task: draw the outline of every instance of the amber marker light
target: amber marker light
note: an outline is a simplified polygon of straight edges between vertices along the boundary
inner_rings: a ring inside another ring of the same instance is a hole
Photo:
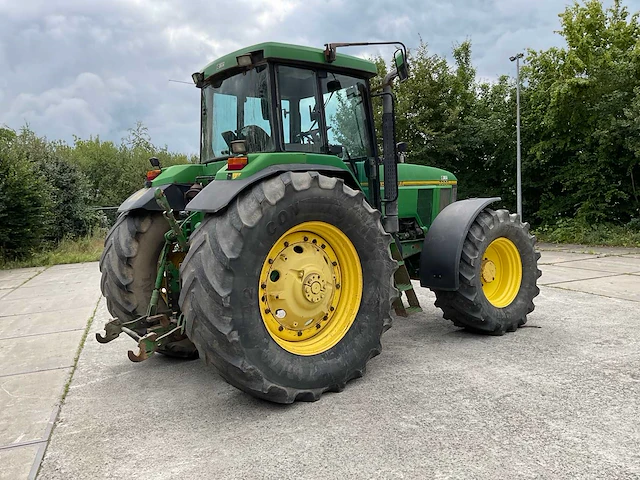
[[[227,163],[227,170],[240,170],[246,166],[248,162],[248,161],[247,157],[237,156],[239,157],[229,157]]]
[[[149,170],[146,175],[146,177],[147,181],[151,181],[157,177],[162,171],[159,169],[155,169],[153,170]]]

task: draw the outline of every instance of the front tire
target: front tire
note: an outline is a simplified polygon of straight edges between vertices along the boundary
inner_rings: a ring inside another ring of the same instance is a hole
[[[542,275],[536,264],[541,255],[535,249],[536,238],[529,233],[529,225],[521,222],[517,214],[511,214],[506,210],[493,210],[486,207],[477,217],[469,229],[463,246],[459,269],[460,288],[456,291],[433,290],[436,296],[435,306],[441,308],[445,319],[451,320],[455,325],[477,333],[496,335],[502,335],[507,332],[513,332],[526,323],[528,314],[535,309],[533,301],[540,291],[535,282]]]
[[[185,316],[187,333],[207,363],[213,364],[226,381],[251,395],[279,403],[318,400],[324,391],[341,391],[349,380],[364,375],[367,361],[381,352],[380,336],[391,324],[390,309],[397,292],[393,283],[393,273],[398,266],[389,253],[391,238],[380,225],[380,213],[369,206],[363,195],[347,186],[339,179],[326,177],[315,172],[290,172],[262,182],[242,194],[222,213],[207,217],[191,237],[191,248],[181,267],[182,286],[180,304]]]

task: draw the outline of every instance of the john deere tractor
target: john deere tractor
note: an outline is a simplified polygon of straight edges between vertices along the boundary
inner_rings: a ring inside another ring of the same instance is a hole
[[[392,83],[410,78],[405,47],[395,41],[395,68],[383,79],[380,91],[372,91],[370,81],[377,73],[374,63],[337,52],[338,48],[359,44],[327,43],[325,50],[277,43],[262,43],[225,55],[192,76],[201,93],[201,163],[162,168],[154,158],[146,186],[121,204],[119,219],[107,236],[101,262],[102,290],[113,318],[96,338],[105,344],[123,332],[138,341],[139,352],[129,352],[130,359],[141,362],[155,352],[184,357],[199,356],[215,367],[227,382],[254,396],[281,403],[318,400],[324,391],[341,391],[349,380],[363,375],[368,361],[381,352],[381,336],[392,324],[391,310],[402,316],[421,310],[410,279],[435,292],[436,304],[455,325],[481,334],[500,335],[520,328],[534,308],[539,273],[534,236],[516,214],[489,208],[500,198],[478,198],[456,201],[457,179],[452,173],[433,167],[403,163],[406,144],[396,142]],[[380,154],[373,120],[373,101],[382,101],[382,150]]]

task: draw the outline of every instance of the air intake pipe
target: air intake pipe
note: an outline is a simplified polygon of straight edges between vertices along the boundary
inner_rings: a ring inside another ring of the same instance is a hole
[[[383,159],[384,181],[384,228],[389,233],[394,233],[399,230],[398,213],[398,177],[394,109],[394,98],[391,85],[393,81],[398,75],[397,71],[395,68],[384,77],[383,84],[382,98],[383,104],[382,124],[383,136]]]

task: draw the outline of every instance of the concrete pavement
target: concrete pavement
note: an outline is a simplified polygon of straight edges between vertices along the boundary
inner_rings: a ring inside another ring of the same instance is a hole
[[[61,398],[74,366],[76,356],[84,331],[100,297],[97,263],[0,271],[0,390],[0,479],[12,479],[34,478],[43,456],[51,430],[58,413]]]
[[[342,394],[326,394],[319,402],[280,406],[258,401],[229,386],[200,361],[184,362],[157,356],[140,364],[129,363],[125,352],[135,345],[126,337],[101,346],[92,337],[109,317],[103,301],[99,304],[89,338],[81,354],[39,474],[42,479],[99,478],[284,478],[640,478],[640,373],[640,250],[543,246],[541,292],[527,326],[503,337],[476,336],[454,328],[433,305],[432,292],[417,288],[425,312],[397,320],[383,338],[384,353],[370,362],[366,377],[350,383]],[[34,460],[46,432],[30,434],[40,443],[0,450],[0,465],[23,465]],[[12,414],[0,414],[3,430],[29,411],[27,400],[16,400]],[[31,297],[39,290],[20,292],[28,283],[8,294],[39,306],[47,303]],[[16,348],[0,358],[17,371],[24,367],[23,360],[10,358],[24,351]],[[37,317],[18,324],[20,335],[38,331]],[[31,337],[6,336],[0,329],[0,337],[10,342],[56,334],[48,333]],[[94,275],[97,292],[97,266],[82,267],[87,276]],[[27,478],[24,468],[14,475],[0,478]],[[73,342],[56,341],[67,352]],[[23,382],[23,398],[29,398],[28,384]],[[64,378],[48,380],[61,387]],[[47,384],[38,380],[36,391]],[[45,367],[34,358],[31,364]],[[11,311],[21,310],[15,302]]]

